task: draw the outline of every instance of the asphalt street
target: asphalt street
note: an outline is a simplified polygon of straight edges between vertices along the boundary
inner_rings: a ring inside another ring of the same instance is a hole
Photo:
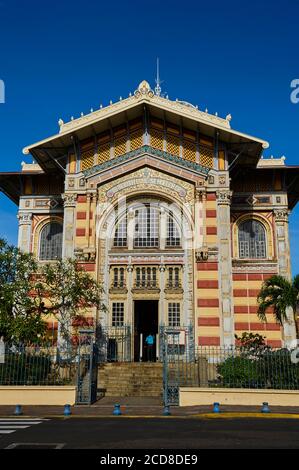
[[[15,448],[28,448],[37,449],[41,448],[74,449],[213,449],[299,449],[299,419],[258,419],[252,418],[244,419],[156,418],[127,418],[123,417],[107,418],[73,418],[51,419],[42,421],[37,425],[29,425],[24,428],[21,424],[8,424],[14,432],[7,434],[0,434],[0,449]]]

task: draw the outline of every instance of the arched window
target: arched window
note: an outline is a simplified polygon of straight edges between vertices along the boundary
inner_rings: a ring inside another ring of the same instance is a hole
[[[239,225],[239,257],[242,258],[257,259],[266,258],[266,236],[265,229],[262,223],[256,220],[247,220]]]
[[[181,247],[181,236],[179,226],[175,219],[173,214],[171,211],[167,212],[166,217],[162,218],[162,213],[161,208],[150,204],[146,203],[134,209],[132,213],[133,219],[133,244],[134,248],[158,248],[161,244],[161,233],[165,234],[165,247]],[[118,223],[115,228],[113,243],[114,247],[128,247],[128,238],[127,229],[128,231],[127,213]]]
[[[62,255],[62,224],[54,222],[50,222],[43,227],[40,234],[40,238],[39,257],[40,260],[52,260],[61,259]]]

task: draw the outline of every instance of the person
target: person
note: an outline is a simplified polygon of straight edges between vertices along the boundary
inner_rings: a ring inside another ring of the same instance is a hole
[[[145,341],[147,348],[147,361],[153,362],[153,353],[155,338],[153,334],[152,336],[151,332],[146,338]]]

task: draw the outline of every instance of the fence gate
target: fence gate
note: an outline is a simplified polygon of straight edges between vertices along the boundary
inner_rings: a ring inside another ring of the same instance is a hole
[[[199,380],[198,375],[198,370],[195,358],[193,327],[184,327],[176,328],[160,327],[160,347],[162,351],[163,371],[163,400],[165,406],[174,405],[179,405],[179,387],[197,385]]]
[[[93,344],[81,345],[78,348],[77,380],[77,393],[76,404],[90,404],[94,403],[97,399],[97,385],[98,363],[98,349],[96,343],[91,343]]]

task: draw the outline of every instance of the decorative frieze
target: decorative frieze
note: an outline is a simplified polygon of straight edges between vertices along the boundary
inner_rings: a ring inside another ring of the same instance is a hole
[[[87,262],[94,263],[96,259],[96,252],[95,250],[81,249],[77,248],[76,250],[75,248],[74,254],[77,260],[83,262]]]

